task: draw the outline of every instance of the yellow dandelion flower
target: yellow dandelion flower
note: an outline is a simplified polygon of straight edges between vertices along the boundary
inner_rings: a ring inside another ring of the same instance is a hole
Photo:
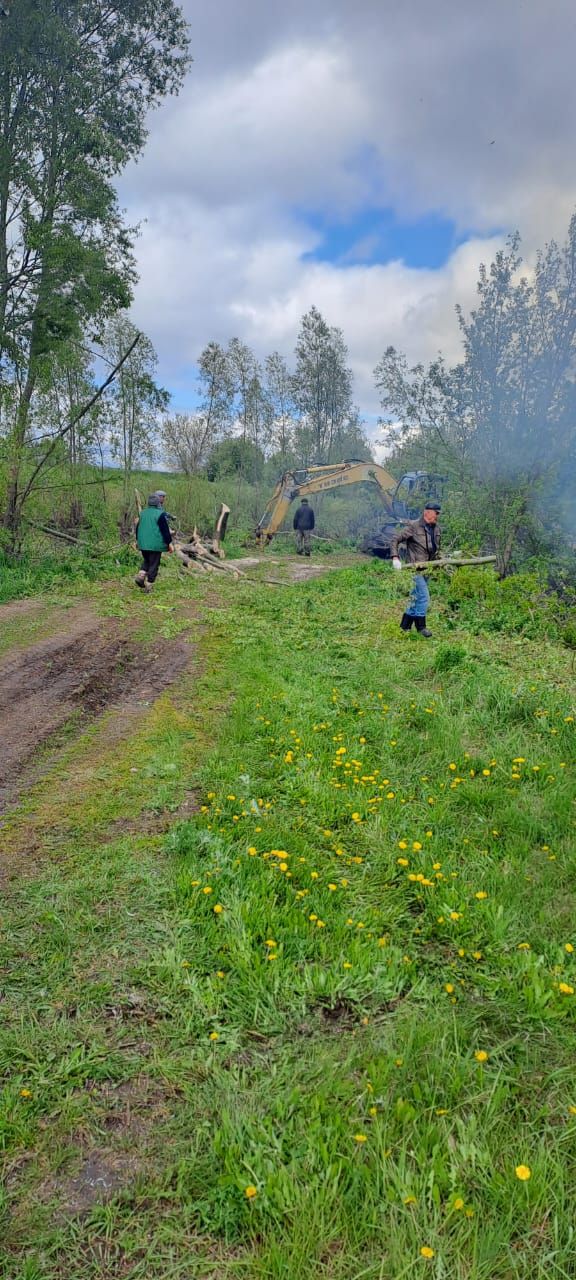
[[[464,1201],[461,1197],[457,1197],[454,1201],[453,1206],[454,1210],[461,1211],[464,1207]]]
[[[564,995],[574,995],[574,987],[569,984],[564,982],[560,982],[558,986],[559,992]]]
[[[258,1190],[254,1185],[250,1184],[245,1189],[244,1193],[246,1198],[250,1200],[255,1198],[258,1194]]]
[[[397,864],[403,867],[408,867],[409,863],[408,859],[401,857],[397,859]]]
[[[209,1038],[212,1041],[216,1041],[219,1037],[219,1033],[215,1032],[211,1032]]]
[[[350,962],[344,961],[343,964],[344,969],[348,969],[348,970],[352,968],[352,964]]]
[[[278,945],[276,941],[271,939],[269,939],[265,941],[265,945],[270,948],[274,948]]]
[[[28,1099],[32,1097],[32,1091],[26,1088],[24,1088],[20,1090],[20,1096],[25,1099]]]
[[[367,1139],[367,1135],[360,1133],[354,1134],[354,1141],[360,1144],[366,1143]]]
[[[327,888],[331,891],[336,891],[338,887],[337,885],[333,883],[329,883]]]
[[[450,983],[446,983],[445,986],[445,991],[449,994],[453,994],[454,990],[454,985]]]
[[[486,1062],[489,1056],[487,1052],[483,1050],[476,1050],[474,1056],[477,1062],[482,1063]]]
[[[420,1253],[423,1258],[430,1259],[434,1258],[435,1252],[431,1247],[427,1246],[421,1246]]]
[[[488,895],[486,891],[480,891],[475,894],[475,898],[478,900],[483,900],[487,899]]]
[[[565,950],[568,954],[572,954],[574,952],[574,948],[573,944],[569,943],[565,943]]]
[[[213,890],[211,886],[207,886],[203,888],[202,892],[207,895],[212,894]]]
[[[404,1198],[403,1204],[407,1206],[417,1203],[416,1197],[412,1195],[409,1195]]]
[[[248,849],[248,854],[251,856],[255,856],[257,855],[257,851],[256,847],[252,846],[251,845]]]
[[[369,1109],[369,1115],[372,1117],[376,1117],[378,1113],[378,1110],[376,1106],[371,1106]]]
[[[222,913],[224,909],[222,905],[223,904],[216,904],[213,909],[214,913],[218,914]]]
[[[225,977],[225,972],[221,970],[219,970],[216,975],[218,979],[224,979]]]
[[[515,1173],[517,1178],[521,1181],[526,1181],[530,1179],[531,1175],[531,1169],[527,1165],[521,1164],[515,1167]]]

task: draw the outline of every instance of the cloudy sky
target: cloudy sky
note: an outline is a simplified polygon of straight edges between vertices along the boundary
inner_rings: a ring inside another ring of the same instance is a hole
[[[528,254],[553,235],[562,237],[576,200],[575,134],[576,106],[576,7],[573,0],[213,0],[184,0],[195,60],[183,93],[153,116],[146,154],[122,179],[121,196],[131,218],[143,220],[134,319],[153,339],[160,357],[160,377],[179,409],[194,405],[195,361],[206,342],[240,336],[262,356],[275,348],[290,356],[302,313],[314,303],[345,334],[356,379],[356,399],[371,423],[377,408],[371,371],[385,347],[392,343],[414,360],[432,358],[440,348],[453,359],[460,349],[453,304],[472,305],[479,262],[488,261],[509,230],[520,228]]]

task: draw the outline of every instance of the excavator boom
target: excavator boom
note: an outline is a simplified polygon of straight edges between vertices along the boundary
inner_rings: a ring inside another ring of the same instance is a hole
[[[310,467],[306,469],[285,472],[279,480],[256,531],[257,541],[265,547],[281,527],[292,502],[296,499],[342,486],[366,481],[375,483],[388,513],[393,514],[393,499],[397,484],[392,476],[376,463],[351,461],[337,464]]]
[[[443,482],[443,477],[431,476],[424,472],[407,473],[398,481],[379,464],[372,462],[351,460],[343,462],[287,471],[281,476],[256,530],[256,540],[261,547],[266,547],[282,526],[292,502],[296,499],[344,486],[364,482],[374,483],[383,504],[389,527],[410,516],[409,503],[399,498],[399,491],[405,491],[413,506],[431,493],[439,497],[438,482]],[[374,554],[387,554],[386,550],[374,549]]]

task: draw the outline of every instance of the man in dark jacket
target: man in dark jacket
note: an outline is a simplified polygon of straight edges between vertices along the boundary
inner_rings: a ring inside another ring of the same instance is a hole
[[[293,527],[297,534],[297,554],[304,554],[309,557],[311,553],[311,533],[315,526],[315,518],[313,509],[310,507],[307,499],[303,498],[300,506],[297,510],[294,517]]]
[[[396,531],[391,541],[391,551],[393,567],[397,570],[402,570],[402,562],[398,556],[399,544],[405,544],[408,561],[412,564],[436,559],[441,545],[441,534],[437,523],[441,505],[431,501],[424,509],[421,518],[411,522]],[[410,605],[403,615],[400,625],[403,631],[409,631],[413,624],[423,636],[429,638],[432,633],[428,630],[426,617],[430,601],[427,579],[425,575],[417,572],[414,576]]]
[[[171,532],[166,514],[163,509],[166,496],[165,491],[158,491],[149,497],[147,507],[141,512],[136,529],[137,544],[141,552],[143,564],[135,579],[136,585],[145,591],[150,592],[158,573],[162,553],[166,551],[172,553],[174,549]]]

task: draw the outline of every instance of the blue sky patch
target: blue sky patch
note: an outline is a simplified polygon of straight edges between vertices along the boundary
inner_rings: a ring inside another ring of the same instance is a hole
[[[457,231],[456,224],[450,220],[431,214],[413,221],[399,222],[391,210],[370,209],[358,214],[348,221],[332,221],[311,211],[299,210],[298,214],[318,236],[318,245],[304,255],[304,261],[328,262],[339,266],[380,264],[400,259],[409,267],[416,269],[439,269],[446,263],[458,245],[466,241],[474,232]]]

